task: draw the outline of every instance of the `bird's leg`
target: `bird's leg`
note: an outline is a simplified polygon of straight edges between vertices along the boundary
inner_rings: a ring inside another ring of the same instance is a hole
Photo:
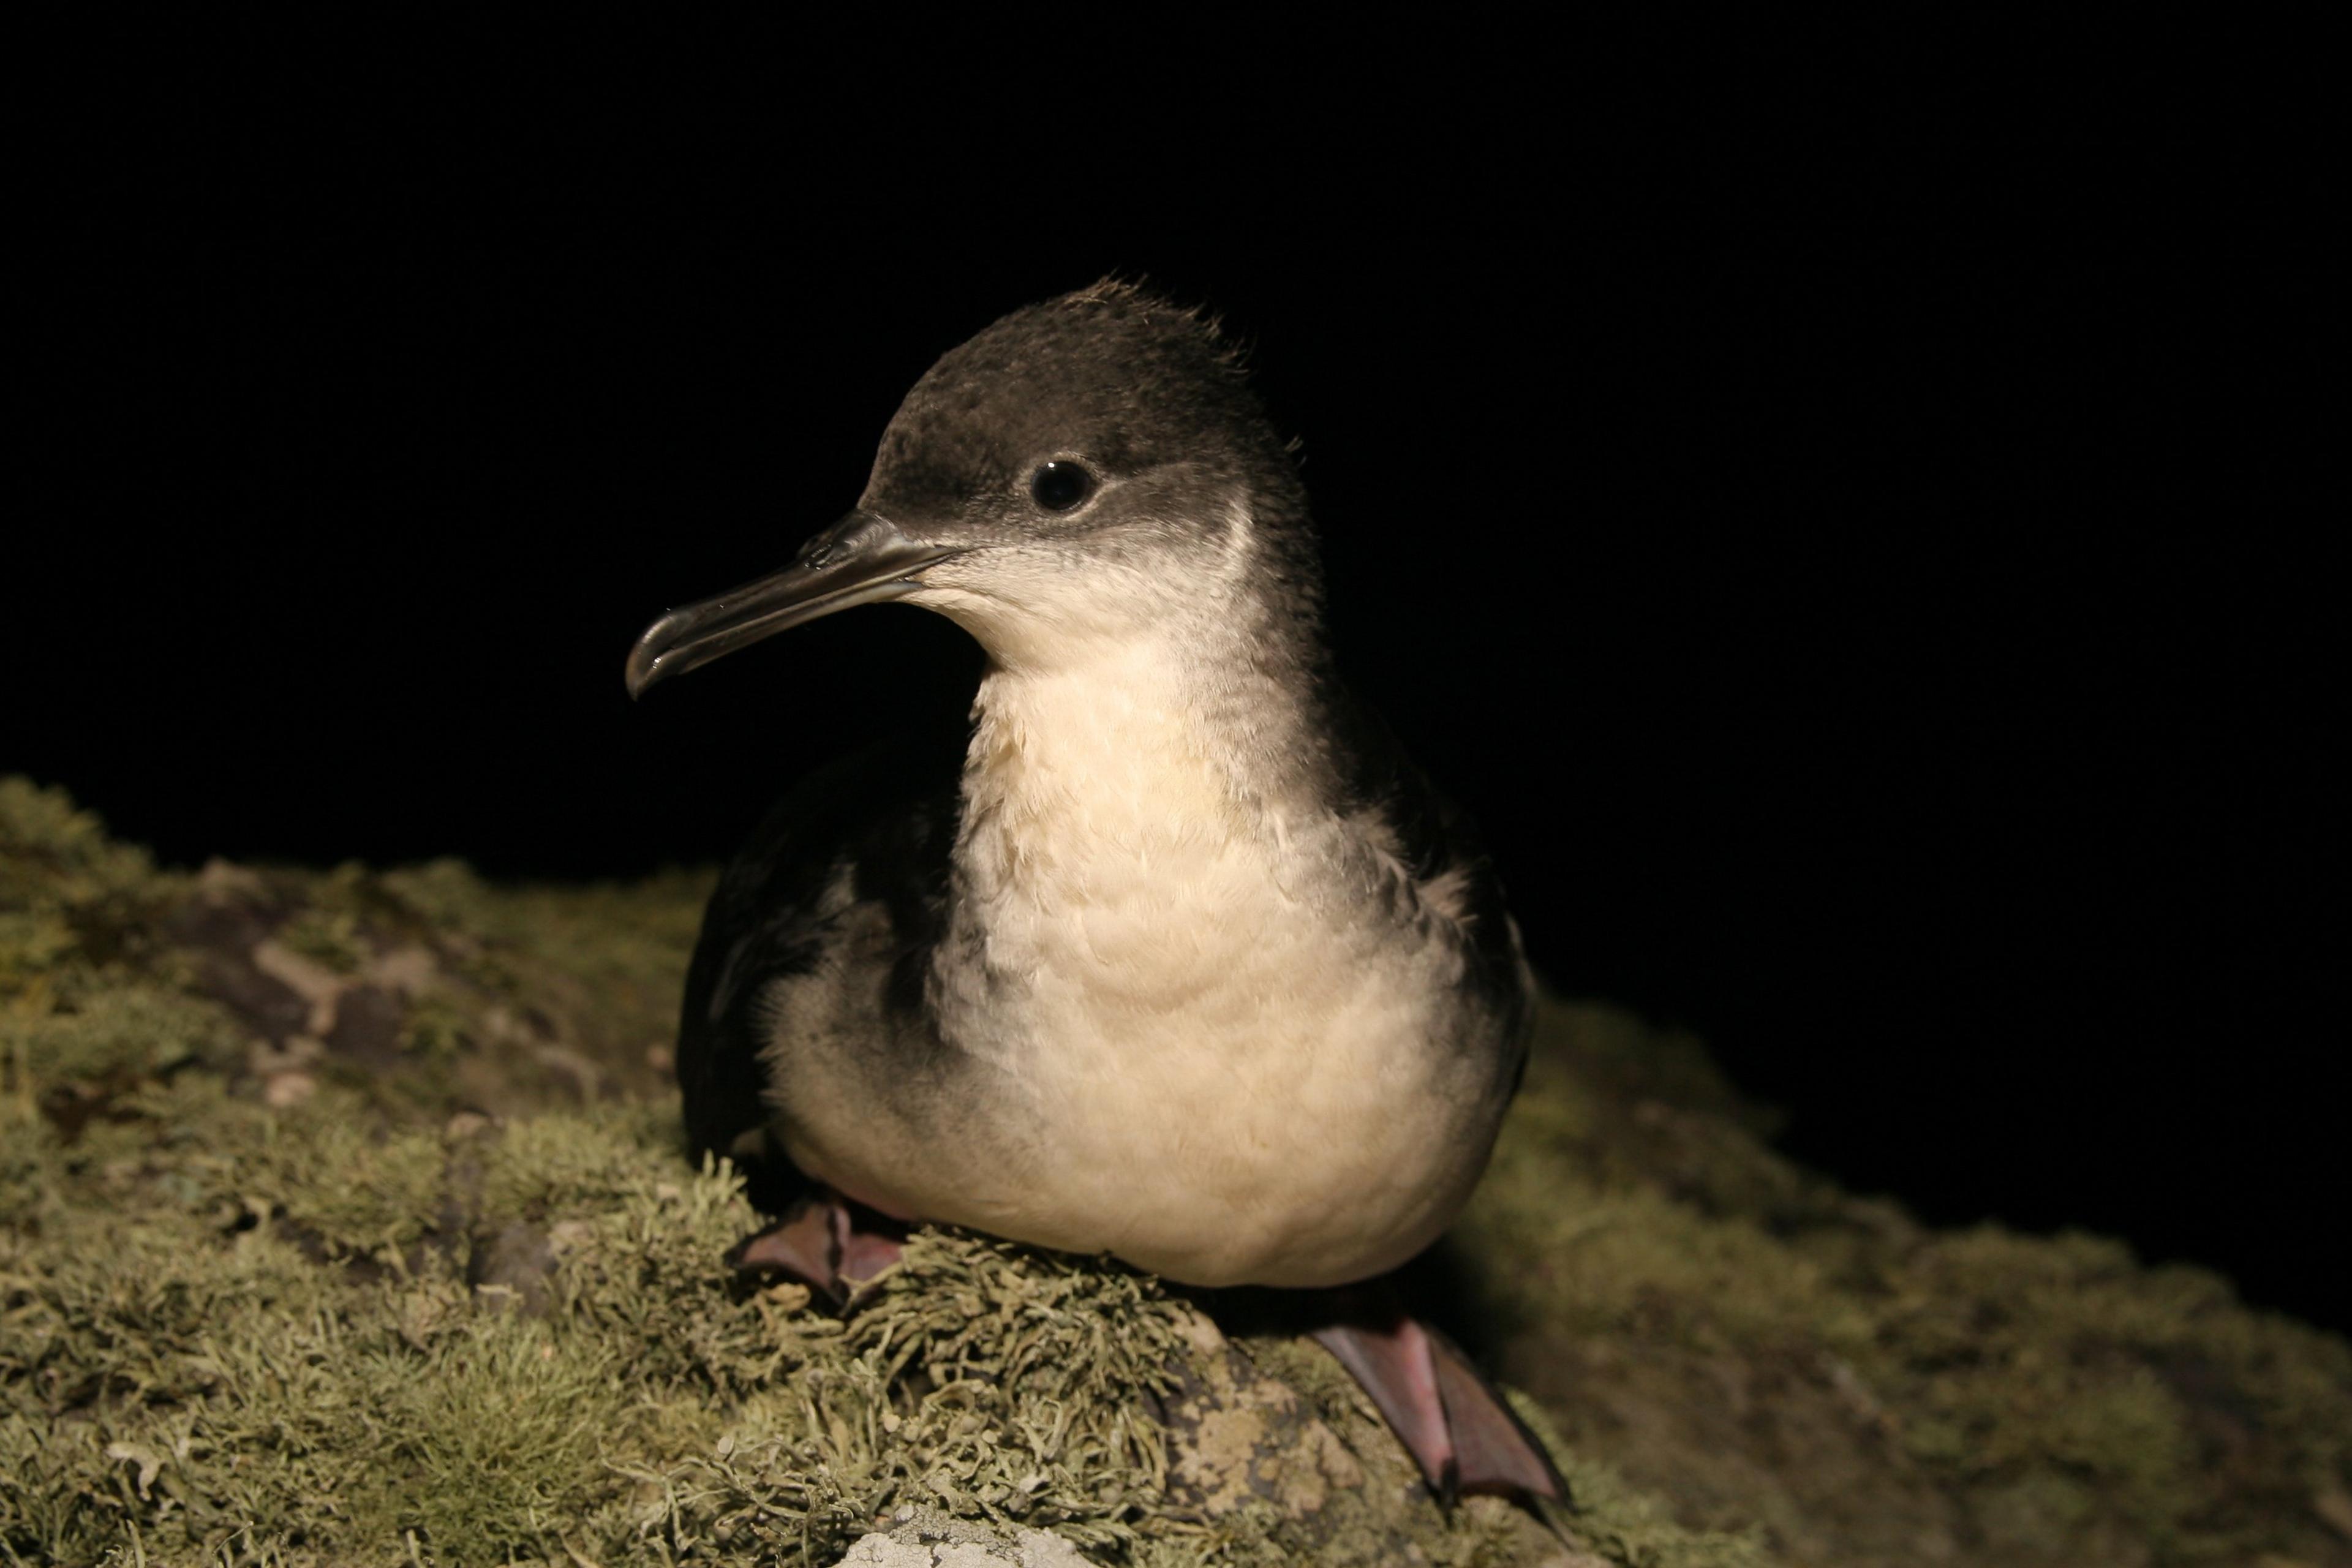
[[[1391,1285],[1384,1280],[1332,1292],[1336,1321],[1314,1331],[1314,1337],[1336,1356],[1368,1393],[1414,1458],[1433,1489],[1447,1503],[1461,1492],[1488,1492],[1566,1501],[1567,1485],[1541,1447],[1460,1350],[1442,1335],[1405,1313]]]
[[[822,1188],[799,1201],[781,1221],[739,1242],[727,1260],[740,1272],[782,1272],[840,1301],[898,1260],[903,1246],[904,1227],[878,1215],[866,1215],[830,1188]]]
[[[1402,1316],[1382,1328],[1350,1322],[1330,1325],[1315,1331],[1314,1337],[1340,1362],[1369,1394],[1440,1496],[1450,1497],[1460,1484],[1459,1464],[1439,1390],[1433,1351],[1425,1331],[1412,1319]]]
[[[885,1218],[873,1227],[856,1224],[856,1210],[846,1204],[836,1206],[840,1275],[853,1287],[862,1286],[898,1262],[904,1248],[905,1226]]]
[[[730,1250],[726,1261],[740,1273],[780,1271],[826,1293],[835,1293],[838,1284],[832,1203],[814,1196],[801,1199],[783,1219],[745,1238]]]

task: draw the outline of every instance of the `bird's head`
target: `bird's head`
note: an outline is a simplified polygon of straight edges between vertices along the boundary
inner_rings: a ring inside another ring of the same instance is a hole
[[[1001,664],[1045,663],[1207,623],[1249,623],[1251,633],[1313,639],[1320,598],[1313,545],[1296,468],[1213,322],[1129,284],[1105,283],[1008,315],[944,356],[914,385],[883,435],[871,479],[854,510],[804,544],[788,568],[656,621],[630,653],[626,676],[631,692],[784,629],[856,605],[902,600],[939,611],[964,625]]]

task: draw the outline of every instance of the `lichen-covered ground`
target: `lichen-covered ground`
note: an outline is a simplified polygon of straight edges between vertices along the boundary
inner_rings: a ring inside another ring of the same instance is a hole
[[[1473,1210],[1412,1283],[1425,1309],[1489,1362],[1555,1443],[1577,1499],[1547,1525],[1490,1499],[1441,1512],[1339,1369],[1251,1292],[1196,1298],[1121,1268],[932,1231],[845,1314],[730,1276],[720,1254],[756,1221],[729,1173],[684,1160],[665,1082],[669,1018],[707,879],[684,873],[624,888],[493,888],[452,862],[404,870],[157,869],[56,792],[0,779],[0,1561],[74,1563],[684,1563],[962,1562],[1612,1563],[1626,1567],[2352,1563],[2352,1355],[2342,1342],[2242,1307],[2210,1274],[2142,1268],[2113,1242],[1923,1229],[1891,1205],[1853,1198],[1780,1159],[1696,1046],[1596,1006],[1548,1005],[1528,1083]]]

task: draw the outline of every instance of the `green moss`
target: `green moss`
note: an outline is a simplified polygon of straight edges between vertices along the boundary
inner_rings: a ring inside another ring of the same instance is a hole
[[[2221,1541],[2279,1550],[2297,1544],[2263,1515],[2283,1521],[2341,1481],[2352,1458],[2352,1358],[2342,1342],[2238,1306],[2224,1281],[2200,1269],[2140,1269],[2120,1245],[2079,1234],[2038,1241],[1984,1227],[1933,1239],[1892,1277],[1872,1373],[1916,1416],[1907,1445],[1923,1460],[2000,1489],[2010,1514],[2043,1520],[2054,1541],[2069,1510],[2051,1505],[2021,1510],[2016,1497],[2065,1498],[2069,1486],[2090,1488],[2095,1507],[2121,1513],[2147,1539],[2194,1561]],[[2257,1486],[2216,1454],[2257,1444],[2269,1451],[2267,1484]]]
[[[1515,1412],[1554,1456],[1574,1501],[1572,1529],[1591,1548],[1623,1568],[1769,1568],[1775,1559],[1759,1529],[1723,1531],[1693,1530],[1676,1519],[1672,1506],[1660,1495],[1634,1487],[1613,1467],[1568,1444],[1541,1405],[1523,1394],[1513,1392],[1507,1395]]]
[[[1680,1502],[1684,1520],[1765,1521],[1779,1546],[1801,1558],[1879,1562],[1868,1536],[1959,1555],[1980,1545],[2004,1563],[2103,1563],[2125,1547],[2158,1563],[2242,1562],[2263,1552],[2334,1562],[2314,1498],[2342,1492],[2352,1455],[2352,1358],[2343,1342],[2241,1307],[2223,1280],[2197,1269],[2143,1269],[2119,1244],[2079,1235],[2038,1239],[1989,1227],[1937,1235],[1885,1205],[1853,1199],[1776,1156],[1734,1119],[1698,1109],[1717,1091],[1682,1064],[1644,1076],[1622,1019],[1553,1005],[1526,1095],[1456,1239],[1512,1344],[1504,1366],[1548,1398],[1575,1453],[1609,1444],[1629,1474]],[[1854,1502],[1858,1484],[1880,1489],[1865,1509]]]
[[[483,975],[545,1012],[561,1013],[589,1057],[612,1068],[634,1090],[667,1088],[661,1077],[675,1031],[686,954],[690,951],[715,876],[704,871],[667,871],[635,884],[491,886],[458,861],[442,860],[375,878],[375,889],[436,933],[457,934]]]
[[[1183,1351],[1177,1304],[1145,1276],[967,1236],[922,1231],[846,1323],[813,1312],[797,1287],[745,1294],[719,1262],[725,1245],[755,1223],[729,1172],[680,1170],[667,1133],[643,1115],[543,1116],[495,1141],[492,1204],[535,1213],[551,1240],[552,1286],[544,1317],[521,1314],[510,1289],[466,1283],[467,1262],[499,1210],[451,1215],[478,1134],[354,1136],[352,1101],[327,1092],[283,1114],[177,1087],[90,1159],[53,1147],[33,1163],[40,1235],[12,1234],[0,1248],[9,1470],[0,1539],[23,1556],[88,1562],[138,1530],[148,1550],[194,1551],[226,1527],[341,1561],[394,1561],[412,1534],[429,1561],[466,1563],[575,1549],[625,1561],[660,1540],[676,1561],[729,1562],[844,1546],[878,1513],[910,1500],[969,1517],[1050,1527],[1095,1547],[1122,1548],[1167,1515],[1165,1437],[1150,1409]]]
[[[0,779],[0,1559],[44,1563],[824,1563],[880,1520],[1000,1542],[1044,1527],[1108,1562],[1492,1564],[1532,1555],[1525,1518],[1488,1499],[1441,1515],[1328,1355],[1282,1337],[1206,1349],[1188,1305],[1131,1269],[931,1230],[845,1317],[814,1310],[799,1287],[746,1288],[721,1257],[756,1221],[728,1169],[685,1161],[663,1064],[707,877],[679,872],[633,888],[498,888],[451,861],[407,870],[161,872],[56,791]],[[1698,1047],[1602,1008],[1553,1004],[1490,1176],[1454,1239],[1485,1340],[1575,1488],[1564,1529],[1620,1568],[1748,1568],[1767,1563],[2343,1563],[2352,1462],[2352,1356],[2342,1342],[2245,1309],[2209,1273],[2142,1268],[2113,1242],[1924,1229],[1890,1205],[1856,1200],[1777,1156]],[[1234,1410],[1346,1450],[1321,1471],[1252,1471],[1254,1492],[1213,1513],[1169,1479],[1184,1440],[1162,1417],[1223,1377]],[[1335,1489],[1312,1522],[1274,1500],[1299,1484]]]
[[[543,1547],[552,1531],[603,1499],[612,1485],[596,1463],[611,1443],[628,1433],[628,1385],[616,1373],[612,1347],[593,1337],[559,1332],[512,1314],[477,1311],[437,1349],[431,1377],[416,1377],[414,1357],[403,1356],[378,1369],[388,1426],[397,1433],[390,1474],[400,1479],[364,1506],[381,1517],[405,1518],[419,1535],[453,1556]]]
[[[18,775],[0,776],[0,907],[74,911],[109,909],[133,911],[147,902],[156,878],[151,858],[142,848],[110,838],[97,815],[78,808],[64,789],[39,786]]]
[[[0,1054],[20,1083],[53,1086],[77,1080],[160,1076],[194,1062],[225,1065],[237,1054],[240,1042],[217,1010],[170,988],[127,980],[110,989],[92,990],[78,996],[68,1011],[53,993],[19,994],[19,1005],[0,1015]]]
[[[368,953],[357,916],[348,910],[339,910],[312,907],[303,910],[278,931],[277,939],[293,952],[339,974],[353,974],[360,969]]]

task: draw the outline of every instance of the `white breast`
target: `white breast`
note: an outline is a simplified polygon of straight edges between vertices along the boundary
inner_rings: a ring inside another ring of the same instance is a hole
[[[949,1148],[860,1178],[889,1182],[892,1205],[1074,1251],[1107,1251],[1188,1282],[1311,1285],[1363,1278],[1403,1261],[1452,1220],[1486,1160],[1495,1108],[1447,1079],[1460,1058],[1449,1001],[1465,962],[1439,887],[1414,890],[1403,868],[1355,826],[1304,802],[1251,794],[1185,704],[1139,659],[1135,668],[989,678],[968,773],[950,952],[977,942],[984,965],[943,964],[934,971],[931,999],[949,1043],[1001,1070],[1032,1124],[1017,1184],[960,1169]]]

